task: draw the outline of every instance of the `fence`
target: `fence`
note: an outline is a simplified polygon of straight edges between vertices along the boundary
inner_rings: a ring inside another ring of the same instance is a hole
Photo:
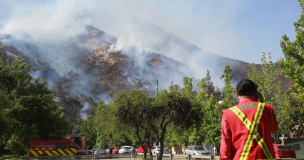
[[[130,154],[111,154],[91,155],[84,155],[64,156],[44,156],[34,157],[30,157],[12,158],[16,160],[18,159],[22,160],[26,159],[30,159],[32,160],[36,159],[40,160],[43,159],[62,160],[75,160],[86,159],[90,160],[101,159],[120,159],[139,158],[143,158],[144,153],[137,153],[133,156]],[[170,158],[170,160],[175,159],[187,159],[189,160],[194,159],[213,160],[219,160],[219,157],[217,156],[210,155],[206,156],[200,155],[177,155],[167,154],[163,154],[163,157]],[[152,154],[155,159],[158,160],[158,154]],[[285,160],[291,160],[290,158],[287,159],[283,158]],[[291,159],[293,160],[297,160],[296,159]],[[297,159],[298,160],[300,160],[301,159]]]
[[[177,155],[167,154],[163,154],[163,157],[170,157],[170,160],[174,159],[173,158],[173,157],[180,158],[184,158],[189,160],[199,158],[197,159],[213,160],[220,160],[218,156],[208,155],[209,156],[197,155]],[[156,157],[156,160],[158,160],[158,154],[151,154]],[[138,153],[137,155],[139,156],[143,156],[145,154],[143,153]]]
[[[98,155],[78,155],[60,156],[40,156],[28,157],[14,158],[12,158],[16,160],[18,159],[22,159],[22,160],[26,159],[30,159],[32,160],[37,159],[41,160],[42,159],[62,160],[75,160],[86,159],[90,160],[101,159],[111,159],[116,158],[114,159],[132,158],[132,155],[130,154],[102,154]]]

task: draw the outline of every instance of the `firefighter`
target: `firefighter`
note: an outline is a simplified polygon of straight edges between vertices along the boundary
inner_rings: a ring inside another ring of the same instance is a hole
[[[237,84],[236,89],[236,97],[240,100],[238,105],[222,111],[222,131],[220,151],[220,160],[230,160],[239,159],[244,160],[267,159],[275,159],[275,155],[273,146],[272,141],[271,133],[277,131],[278,127],[278,123],[276,119],[272,105],[265,104],[262,95],[257,91],[258,85],[248,79],[243,79]],[[257,100],[260,99],[260,102]]]

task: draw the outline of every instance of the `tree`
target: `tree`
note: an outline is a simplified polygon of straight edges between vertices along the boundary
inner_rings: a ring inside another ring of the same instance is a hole
[[[263,53],[263,55],[261,61],[261,71],[256,70],[256,66],[254,63],[251,65],[252,71],[252,75],[248,70],[247,73],[249,78],[259,86],[258,91],[263,95],[265,102],[265,103],[273,105],[279,124],[279,129],[277,132],[281,133],[284,131],[289,131],[295,125],[295,121],[293,120],[294,110],[291,106],[291,102],[290,97],[288,93],[284,93],[278,79],[278,75],[274,68],[276,65],[271,60],[271,53],[269,53],[269,59],[270,59],[267,63],[266,57],[266,53]],[[275,139],[276,139],[280,137],[275,137]]]
[[[171,87],[170,90],[161,90],[158,96],[157,101],[152,101],[152,107],[147,107],[145,110],[145,122],[151,127],[160,143],[160,154],[158,159],[162,159],[163,152],[164,146],[164,141],[166,137],[166,134],[170,125],[183,128],[186,130],[192,127],[194,124],[199,122],[200,118],[199,112],[197,112],[197,107],[198,109],[197,103],[193,103],[189,97],[193,94],[190,87],[189,83],[185,87],[190,95],[182,94],[182,90],[180,93],[175,87]],[[184,78],[184,80],[186,79],[188,78]]]
[[[2,121],[4,130],[1,132],[0,139],[0,149],[1,149],[10,142],[9,144],[14,153],[19,149],[19,154],[24,153],[26,150],[21,151],[19,146],[28,144],[31,139],[43,139],[62,138],[67,132],[69,123],[64,117],[61,106],[55,105],[54,96],[52,92],[48,90],[47,83],[39,78],[33,79],[28,72],[38,70],[25,63],[28,58],[24,59],[18,58],[12,63],[8,62],[4,67],[3,61],[0,61],[0,92]],[[18,145],[12,145],[17,143],[18,141]],[[19,147],[17,150],[15,146]]]
[[[222,111],[236,105],[236,103],[233,97],[235,90],[231,85],[231,81],[232,77],[230,74],[232,70],[229,65],[225,65],[224,73],[221,77],[221,79],[224,78],[225,84],[225,95],[224,102],[219,104],[218,102],[215,102],[215,98],[212,93],[211,95],[209,92],[210,91],[206,89],[208,86],[205,79],[203,78],[197,85],[199,90],[196,99],[200,101],[200,104],[204,113],[203,122],[199,131],[199,134],[204,136],[201,137],[203,141],[207,144],[213,144],[217,146],[217,148],[220,144],[221,138],[221,125]]]
[[[150,107],[151,109],[151,102],[154,101],[154,98],[148,96],[144,91],[137,89],[138,90],[133,90],[129,93],[124,92],[120,92],[117,96],[114,97],[114,101],[113,101],[115,109],[116,109],[116,116],[119,123],[125,126],[124,128],[128,129],[130,133],[133,133],[136,137],[141,147],[143,147],[142,143],[143,144],[146,137],[145,133],[146,133],[148,123],[144,122],[145,118],[149,118],[146,115],[149,110]],[[146,153],[144,153],[144,160],[146,157]]]
[[[304,0],[298,0],[302,8],[302,13],[299,20],[294,23],[296,35],[296,40],[292,42],[289,39],[287,35],[283,35],[280,43],[285,59],[281,58],[277,61],[285,78],[293,80],[293,84],[290,87],[292,97],[296,102],[301,103],[298,105],[293,105],[296,114],[294,118],[295,118],[295,125],[299,125],[298,132],[298,136],[304,135],[304,125],[303,127],[304,119],[304,82],[304,73],[303,75],[304,67],[304,40],[303,42],[304,36]]]
[[[97,134],[95,124],[94,126],[95,117],[91,115],[89,115],[84,121],[82,125],[81,126],[81,132],[84,137],[85,137],[86,141],[86,145],[88,149],[92,149],[95,144],[96,144],[96,140]]]
[[[114,118],[115,115],[113,115],[111,109],[110,105],[107,105],[103,100],[99,100],[101,101],[98,101],[97,114],[95,122],[95,124],[97,135],[96,143],[94,147],[95,148],[110,146],[112,144],[111,139],[112,132],[111,131],[111,119]]]

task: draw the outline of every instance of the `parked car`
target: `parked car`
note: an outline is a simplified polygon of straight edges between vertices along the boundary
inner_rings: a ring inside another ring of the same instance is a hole
[[[185,148],[184,154],[186,155],[190,154],[191,155],[211,155],[211,152],[207,150],[204,146],[189,146],[186,150]]]
[[[288,145],[274,144],[273,147],[274,145],[274,151],[277,159],[278,158],[296,158],[295,150],[293,149]]]
[[[148,145],[146,144],[142,144],[144,148],[145,149],[143,149],[140,145],[137,149],[137,152],[140,153],[144,153],[144,150],[147,152],[148,152],[148,147],[147,149]],[[151,146],[150,147],[151,149]]]
[[[87,155],[92,155],[93,154],[93,150],[87,150]]]
[[[131,146],[122,146],[120,150],[119,149],[119,153],[123,154],[124,153],[130,153],[132,148]]]
[[[96,155],[105,154],[106,153],[106,149],[104,148],[98,148],[96,149],[94,154]]]
[[[106,154],[108,154],[112,153],[112,149],[113,150],[115,146],[111,146],[106,149]]]
[[[118,154],[119,153],[119,149],[121,148],[117,147],[114,147],[112,151],[112,154]]]
[[[160,151],[161,147],[159,146],[154,146],[154,148],[153,146],[151,150],[152,154],[160,153]],[[167,148],[164,148],[163,152],[164,154],[168,154],[169,152]]]

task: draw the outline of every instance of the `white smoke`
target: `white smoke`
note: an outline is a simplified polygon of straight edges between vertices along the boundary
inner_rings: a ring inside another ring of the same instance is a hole
[[[7,9],[11,11],[2,23],[2,28],[0,28],[0,34],[11,34],[15,40],[3,41],[4,44],[16,44],[21,42],[35,44],[37,48],[44,51],[43,55],[45,59],[50,61],[52,66],[60,75],[64,75],[71,71],[81,74],[75,67],[73,62],[69,61],[71,56],[75,53],[70,53],[69,50],[60,51],[60,45],[73,40],[75,36],[85,32],[85,25],[90,25],[113,35],[118,38],[115,50],[120,50],[124,53],[134,58],[138,66],[143,69],[145,68],[145,61],[143,50],[160,53],[168,57],[187,65],[191,67],[192,69],[182,67],[176,68],[181,72],[185,73],[189,77],[199,79],[205,76],[207,69],[211,70],[212,80],[217,84],[224,84],[219,78],[224,68],[219,68],[214,73],[211,69],[215,66],[204,66],[204,60],[209,59],[217,59],[218,57],[207,52],[187,42],[180,37],[160,28],[153,24],[140,18],[130,15],[124,13],[124,5],[132,5],[125,1],[114,2],[112,1],[86,1],[88,2],[67,0],[68,1],[39,1],[31,0],[26,2],[14,1],[8,1],[0,2],[5,4]],[[177,84],[182,84],[182,77],[173,73],[172,76],[160,83],[166,89],[173,79],[178,80]],[[91,75],[87,75],[83,77],[82,84],[88,83]],[[110,11],[105,7],[114,4],[118,7]],[[142,1],[135,1],[139,4],[144,5]],[[148,79],[157,79],[157,77],[151,77]],[[85,88],[81,90],[85,93]],[[152,15],[157,12],[151,12]]]
[[[87,115],[88,116],[86,112],[85,111],[89,109],[90,106],[88,102],[86,102],[80,112],[80,115],[82,119],[86,119]]]

